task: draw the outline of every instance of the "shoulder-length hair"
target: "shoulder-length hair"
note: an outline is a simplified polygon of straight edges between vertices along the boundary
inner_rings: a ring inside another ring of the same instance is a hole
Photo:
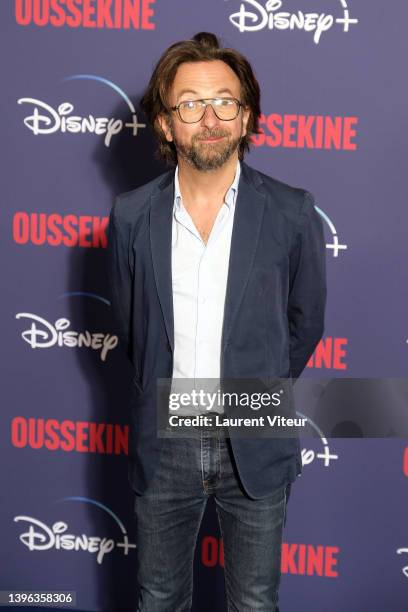
[[[173,142],[167,141],[158,121],[160,115],[170,116],[168,101],[168,95],[174,81],[178,67],[185,62],[196,62],[220,60],[227,64],[238,77],[241,87],[241,103],[251,111],[247,127],[247,134],[243,137],[239,146],[239,159],[243,159],[245,152],[249,150],[251,135],[259,133],[260,98],[260,88],[249,61],[239,52],[231,48],[220,48],[217,37],[211,33],[202,32],[195,35],[191,40],[181,41],[170,46],[160,58],[154,70],[146,90],[141,100],[141,106],[153,128],[158,140],[159,148],[158,152],[160,156],[171,163],[176,163],[177,159],[176,150]]]

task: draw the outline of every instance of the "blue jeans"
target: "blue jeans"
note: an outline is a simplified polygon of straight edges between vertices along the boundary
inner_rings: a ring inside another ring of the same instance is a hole
[[[135,498],[138,579],[140,590],[137,612],[186,612],[191,609],[192,601],[194,551],[208,496],[214,496],[224,547],[224,572],[228,608],[228,612],[278,612],[278,591],[280,576],[282,533],[285,522],[287,497],[291,485],[285,485],[263,499],[253,500],[245,493],[239,481],[229,441],[222,429],[200,430],[188,427],[189,438],[165,437],[157,470],[146,491]]]

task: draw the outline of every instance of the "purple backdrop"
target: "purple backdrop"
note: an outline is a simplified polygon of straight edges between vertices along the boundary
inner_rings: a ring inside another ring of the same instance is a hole
[[[204,4],[183,0],[10,0],[1,2],[3,85],[3,197],[2,214],[3,308],[1,446],[2,537],[1,590],[76,590],[76,610],[133,611],[136,599],[133,500],[127,479],[127,383],[129,370],[113,336],[105,270],[107,217],[115,195],[144,183],[165,169],[153,156],[154,142],[137,105],[156,60],[167,46],[201,30],[214,31],[226,46],[236,47],[250,59],[262,87],[262,133],[256,139],[247,163],[269,175],[312,191],[326,228],[329,295],[325,336],[305,374],[318,377],[405,377],[407,357],[406,195],[406,72],[408,8],[404,3],[348,0],[208,0]],[[303,441],[304,472],[292,489],[282,555],[281,610],[309,612],[406,612],[408,604],[408,534],[405,528],[408,504],[408,457],[405,440],[342,440],[323,437]],[[194,611],[224,610],[222,551],[213,506],[208,507],[197,547]]]

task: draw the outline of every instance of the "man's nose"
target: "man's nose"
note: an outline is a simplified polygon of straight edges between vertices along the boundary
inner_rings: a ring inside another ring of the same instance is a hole
[[[209,128],[216,126],[219,122],[220,121],[216,115],[213,108],[210,104],[208,104],[205,109],[205,111],[201,121],[202,125]]]

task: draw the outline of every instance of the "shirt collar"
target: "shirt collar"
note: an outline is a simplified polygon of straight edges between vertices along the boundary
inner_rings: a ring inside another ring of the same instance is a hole
[[[241,172],[241,166],[239,161],[238,161],[234,180],[227,192],[225,198],[224,202],[230,210],[235,203],[237,195],[238,190],[238,186]],[[176,210],[180,210],[182,199],[179,183],[178,174],[178,164],[175,171],[174,184],[174,203]]]

